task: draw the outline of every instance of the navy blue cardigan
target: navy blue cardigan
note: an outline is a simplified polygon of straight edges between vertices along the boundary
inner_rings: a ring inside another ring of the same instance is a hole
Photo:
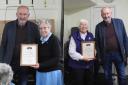
[[[61,70],[63,66],[62,67],[61,60],[62,56],[61,47],[60,43],[57,37],[52,34],[48,40],[47,42],[46,40],[46,42],[42,44],[40,40],[40,43],[38,47],[39,49],[39,56],[38,61],[40,66],[38,70],[38,71],[43,72],[47,72],[57,70]]]

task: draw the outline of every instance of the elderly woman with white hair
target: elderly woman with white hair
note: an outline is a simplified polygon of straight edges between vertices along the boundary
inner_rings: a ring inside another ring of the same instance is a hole
[[[13,85],[15,84],[11,83],[11,81],[13,77],[13,72],[11,68],[8,64],[2,63],[0,63],[0,85]]]
[[[62,56],[61,50],[61,46],[59,41],[57,37],[53,34],[51,32],[51,25],[49,21],[50,20],[47,20],[43,19],[40,24],[39,26],[39,30],[41,37],[40,36],[39,50],[39,54],[38,63],[35,65],[32,66],[36,69],[37,69],[36,76],[36,85],[63,85],[63,80],[62,73],[61,68],[62,70],[62,64],[61,66],[60,60]]]
[[[82,50],[81,50],[82,48],[81,43],[83,42],[94,41],[94,37],[92,33],[88,31],[88,21],[85,19],[81,19],[80,21],[79,30],[72,33],[71,36],[70,42],[69,45],[69,53],[70,57],[69,62],[68,64],[71,69],[72,69],[72,73],[74,82],[73,85],[94,85],[93,82],[94,78],[93,80],[93,69],[94,59],[92,58],[87,58],[86,56],[82,55]]]

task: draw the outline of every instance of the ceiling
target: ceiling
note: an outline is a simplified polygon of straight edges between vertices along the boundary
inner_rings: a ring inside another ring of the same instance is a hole
[[[78,9],[83,9],[96,5],[96,4],[95,0],[64,0],[64,11],[71,12]]]

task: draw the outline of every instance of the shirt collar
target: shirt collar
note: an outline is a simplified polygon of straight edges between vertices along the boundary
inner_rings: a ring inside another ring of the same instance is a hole
[[[52,34],[51,32],[50,32],[47,37],[40,36],[42,37],[40,39],[42,44],[48,41],[48,40]]]
[[[85,33],[81,33],[80,31],[80,35],[83,40],[85,40],[86,36],[87,36],[87,32]]]

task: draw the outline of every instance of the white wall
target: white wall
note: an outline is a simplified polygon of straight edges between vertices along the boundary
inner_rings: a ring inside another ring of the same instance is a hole
[[[100,7],[107,6],[114,7],[115,9],[114,13],[115,11],[114,17],[120,18],[123,19],[126,29],[126,30],[128,34],[128,28],[127,30],[128,26],[128,11],[126,10],[128,7],[127,2],[128,4],[128,0],[122,0],[121,2],[118,0],[113,0],[115,1],[110,4],[106,4],[108,3],[103,2],[103,0],[96,0],[96,4],[98,4],[92,7],[90,7],[86,9],[86,8],[82,10],[77,11],[79,12],[71,13],[66,13],[65,11],[65,17],[64,19],[66,20],[64,30],[65,28],[64,36],[64,40],[65,42],[68,38],[70,32],[70,28],[76,26],[78,26],[79,22],[80,19],[85,18],[89,21],[90,25],[89,23],[90,27],[89,30],[94,34],[95,29],[94,22],[93,20],[95,19],[93,18],[95,14],[94,12],[94,8],[96,7]],[[66,19],[67,18],[69,19]]]
[[[43,18],[54,19],[55,21],[55,33],[59,38],[60,36],[61,20],[61,0],[46,0],[47,1],[46,8],[44,2],[45,0],[33,0],[34,1],[34,4],[32,5],[31,1],[33,1],[31,0],[21,0],[22,2],[23,3],[19,4],[19,0],[8,0],[8,5],[6,5],[6,0],[0,0],[0,20],[15,20],[16,18],[16,10],[19,5],[26,5],[29,6],[31,15],[30,14],[30,19],[36,19],[34,18],[39,19]],[[33,8],[34,6],[35,12],[35,14]],[[14,6],[16,7],[11,7]],[[7,12],[6,10],[7,7]],[[6,13],[6,17],[5,15]]]
[[[65,20],[64,27],[64,42],[67,40],[70,33],[71,26],[72,27],[79,26],[79,23],[80,19],[85,18],[89,21],[89,24],[91,19],[90,14],[91,10],[89,9],[85,9],[87,10],[83,10],[76,13],[70,14],[66,14],[65,12],[64,22]],[[89,25],[89,27],[90,27],[90,26]]]

